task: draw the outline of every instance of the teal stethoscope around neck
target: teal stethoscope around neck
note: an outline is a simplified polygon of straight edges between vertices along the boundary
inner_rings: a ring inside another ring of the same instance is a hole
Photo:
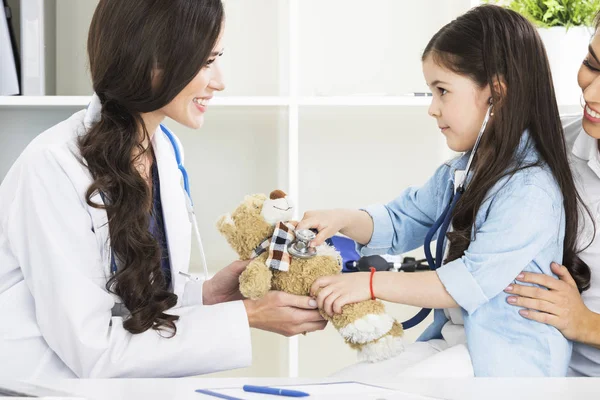
[[[183,164],[183,156],[181,152],[181,144],[175,135],[164,125],[160,123],[160,129],[168,139],[173,149],[178,168],[182,176],[182,187],[185,193],[186,204],[186,208],[188,212],[188,216],[193,227],[194,234],[197,240],[197,243],[204,271],[204,279],[208,280],[209,276],[205,254],[192,201],[188,174]],[[118,270],[116,261],[113,253],[111,251],[111,274],[116,274]],[[179,274],[193,280],[199,280],[194,276],[180,271]]]
[[[426,235],[424,242],[424,251],[430,269],[434,271],[442,265],[446,241],[446,237],[455,207],[465,191],[467,186],[467,179],[471,166],[482,136],[486,128],[492,113],[493,104],[490,97],[490,103],[474,146],[471,152],[462,181],[459,185],[443,212],[430,229]],[[413,317],[401,324],[405,330],[411,328],[422,322],[430,313],[432,309],[428,308],[423,308]],[[431,243],[437,232],[436,251],[435,260],[431,252]]]

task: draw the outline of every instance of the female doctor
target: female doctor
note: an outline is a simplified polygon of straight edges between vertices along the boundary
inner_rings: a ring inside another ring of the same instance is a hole
[[[238,261],[226,267],[205,283],[188,280],[180,272],[187,273],[191,241],[191,227],[173,146],[158,125],[166,116],[190,128],[200,128],[212,93],[224,89],[217,59],[223,53],[220,40],[224,18],[221,0],[100,0],[91,24],[88,41],[89,60],[95,96],[87,110],[81,111],[38,136],[19,157],[0,186],[0,361],[0,379],[30,379],[84,377],[168,377],[200,374],[250,365],[251,361],[250,326],[289,335],[325,328],[325,324],[311,299],[273,292],[258,301],[241,300],[237,278],[247,264]]]

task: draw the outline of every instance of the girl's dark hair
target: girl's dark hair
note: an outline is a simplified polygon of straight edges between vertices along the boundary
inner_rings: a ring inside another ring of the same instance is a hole
[[[166,330],[175,335],[177,317],[164,312],[177,304],[177,296],[170,292],[160,266],[161,250],[157,241],[149,231],[149,212],[152,202],[151,191],[135,165],[152,150],[143,147],[150,137],[140,114],[158,110],[172,101],[193,79],[206,64],[220,35],[224,16],[223,6],[220,0],[100,0],[91,23],[88,39],[89,62],[94,90],[102,102],[101,119],[78,141],[81,155],[93,178],[93,182],[86,192],[87,202],[92,207],[105,208],[107,212],[111,246],[115,258],[121,265],[118,272],[107,283],[106,288],[120,297],[131,314],[123,323],[125,329],[134,334],[144,332],[149,329]],[[91,199],[96,193],[102,193],[105,199],[105,206],[93,203]]]
[[[504,177],[510,176],[523,169],[547,164],[562,192],[566,220],[563,262],[575,280],[580,292],[587,289],[590,284],[590,269],[577,255],[576,243],[580,225],[579,205],[585,209],[575,185],[568,161],[567,151],[554,90],[551,73],[544,46],[535,28],[522,16],[516,12],[492,5],[484,5],[475,8],[443,27],[430,41],[423,54],[423,60],[430,56],[439,65],[460,75],[467,76],[483,89],[487,84],[491,88],[494,107],[494,115],[483,136],[474,161],[474,174],[469,187],[457,204],[452,221],[454,231],[448,234],[450,244],[447,262],[460,258],[469,246],[476,216],[490,189]],[[524,130],[528,130],[541,159],[538,163],[526,165],[516,154]],[[507,90],[496,90],[500,86],[493,83],[504,82]]]

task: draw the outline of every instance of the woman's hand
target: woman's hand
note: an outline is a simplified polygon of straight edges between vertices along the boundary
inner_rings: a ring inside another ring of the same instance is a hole
[[[312,331],[321,330],[326,327],[327,322],[316,309],[317,305],[315,301],[309,297],[305,296],[300,296],[278,291],[271,291],[258,300],[244,300],[249,323],[251,327],[280,334],[289,337],[301,333],[305,334]]]
[[[533,286],[511,285],[504,291],[517,296],[510,296],[506,299],[510,304],[523,307],[519,312],[523,317],[536,321],[554,326],[568,339],[585,343],[586,332],[594,314],[585,305],[578,290],[575,282],[566,267],[553,263],[551,269],[560,279],[542,274],[524,272],[517,277],[517,281],[538,284],[549,290]]]
[[[250,262],[250,260],[245,261],[236,261],[221,270],[210,279],[203,284],[202,295],[203,293],[203,305],[211,305],[226,302],[244,299],[239,290],[239,278]]]
[[[334,314],[341,314],[343,305],[371,299],[370,286],[370,273],[364,272],[356,272],[354,273],[322,277],[317,279],[313,284],[310,291],[311,296],[316,297],[317,303],[319,308],[325,311],[326,315],[333,316]]]

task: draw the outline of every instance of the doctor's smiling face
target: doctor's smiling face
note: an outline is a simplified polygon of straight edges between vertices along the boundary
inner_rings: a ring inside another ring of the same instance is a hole
[[[204,115],[212,98],[215,91],[222,91],[225,87],[219,60],[223,53],[221,35],[214,47],[207,61],[190,83],[168,104],[159,110],[163,117],[168,117],[183,125],[193,129],[199,129],[204,123]]]
[[[438,126],[446,138],[449,148],[457,152],[463,152],[471,150],[474,146],[489,105],[489,100],[491,92],[488,86],[481,88],[469,77],[453,72],[437,64],[430,53],[422,62],[423,71],[426,82],[433,94],[431,106],[429,108],[428,113],[437,120]]]

